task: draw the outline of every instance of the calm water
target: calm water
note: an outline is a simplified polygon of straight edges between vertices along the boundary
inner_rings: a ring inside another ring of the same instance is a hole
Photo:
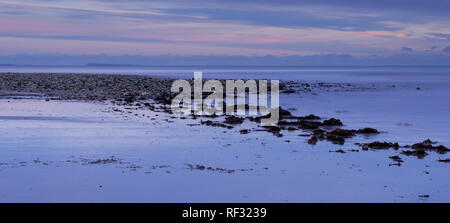
[[[254,123],[246,122],[232,130],[205,126],[187,126],[199,120],[177,120],[172,123],[163,121],[172,115],[166,114],[157,114],[149,110],[135,111],[156,119],[132,115],[124,121],[117,113],[109,112],[110,106],[98,103],[34,100],[0,100],[0,202],[397,202],[448,202],[450,198],[450,182],[448,178],[449,164],[435,161],[449,156],[432,153],[423,160],[402,156],[405,162],[401,167],[391,166],[392,161],[387,157],[396,155],[400,152],[391,150],[349,152],[342,154],[328,151],[340,149],[347,150],[359,148],[352,143],[376,140],[397,140],[402,143],[412,142],[427,136],[440,141],[438,135],[431,134],[429,126],[416,122],[418,113],[414,112],[397,120],[400,115],[386,116],[388,109],[376,114],[350,100],[360,102],[360,98],[347,95],[302,100],[291,94],[292,100],[306,101],[299,106],[291,104],[300,113],[316,110],[317,114],[342,118],[348,128],[367,126],[376,127],[386,132],[381,135],[367,138],[359,135],[342,146],[323,141],[313,147],[305,143],[308,137],[299,137],[297,132],[283,132],[284,137],[278,138],[269,133],[254,131],[246,136],[239,133],[239,129],[256,127]],[[186,164],[198,164],[229,169],[249,169],[231,174],[205,170],[190,170]],[[86,164],[83,160],[107,159],[113,156],[120,159],[121,163],[99,164]],[[41,117],[30,119],[5,119],[6,116]],[[397,121],[409,120],[412,126],[396,126]],[[334,109],[344,109],[348,111],[345,115],[333,114]],[[342,104],[328,103],[333,99],[337,101],[343,98],[349,99]],[[421,201],[421,194],[427,194],[431,197]],[[440,124],[434,120],[430,123],[436,127]]]
[[[349,140],[342,146],[323,141],[312,147],[306,143],[308,138],[298,136],[298,132],[284,132],[284,137],[279,138],[265,132],[254,131],[246,135],[240,134],[238,130],[255,128],[254,123],[247,122],[233,130],[204,126],[187,126],[199,122],[191,119],[170,121],[170,114],[157,114],[149,110],[137,111],[138,115],[130,114],[126,118],[114,112],[109,104],[66,101],[24,100],[0,99],[0,202],[237,202],[449,202],[450,198],[449,164],[435,161],[450,156],[433,153],[421,160],[400,155],[405,162],[401,167],[393,166],[389,156],[399,155],[399,151],[390,150],[338,153],[329,151],[358,149],[354,142],[386,141],[412,144],[429,138],[450,147],[450,101],[450,67],[202,67],[0,67],[0,72],[106,73],[129,74],[193,78],[193,71],[204,71],[203,78],[268,78],[286,80],[365,83],[370,86],[396,86],[357,91],[321,91],[316,94],[280,94],[280,104],[297,115],[315,114],[325,118],[335,117],[344,121],[346,130],[373,126],[383,132],[375,137],[358,136]],[[186,163],[231,169],[252,169],[232,174],[188,169]],[[82,160],[106,159],[113,155],[124,163],[84,165]],[[428,199],[421,199],[422,194],[431,195]]]
[[[309,81],[350,82],[385,81],[407,82],[409,81],[432,82],[450,82],[450,67],[442,66],[431,67],[423,66],[385,67],[379,66],[375,67],[357,66],[325,67],[290,67],[286,66],[282,67],[270,66],[170,66],[172,67],[164,66],[106,66],[0,66],[0,72],[52,73],[85,73],[108,74],[130,74],[156,76],[172,77],[193,78],[193,71],[202,71],[204,74],[204,78],[220,78],[239,79],[243,78],[254,79],[306,80]]]

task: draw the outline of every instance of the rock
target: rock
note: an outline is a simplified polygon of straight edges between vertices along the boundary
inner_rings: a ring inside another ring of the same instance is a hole
[[[346,153],[344,150],[340,149],[338,150],[333,150],[335,151],[330,150],[329,152],[331,152],[342,153],[342,154]]]
[[[281,126],[299,126],[300,124],[300,122],[296,121],[290,122],[292,121],[286,121],[282,120],[278,122],[278,125]]]
[[[284,135],[280,133],[281,129],[280,127],[276,126],[265,126],[263,127],[265,131],[273,133],[274,135],[278,137],[282,137]]]
[[[419,150],[423,150],[434,151],[443,154],[449,151],[450,151],[449,149],[442,145],[437,146],[433,146],[433,144],[435,144],[438,142],[433,142],[429,139],[426,140],[420,143],[413,144],[411,147],[412,149]]]
[[[305,120],[318,120],[322,119],[318,116],[311,114],[310,115],[304,116],[284,116],[280,118],[284,119],[288,119]]]
[[[357,130],[357,133],[368,134],[376,134],[380,133],[377,129],[371,128],[365,128]]]
[[[322,119],[320,117],[312,114],[306,116],[300,117],[301,119],[310,120],[317,120]]]
[[[440,159],[437,161],[441,162],[450,163],[450,158],[446,158],[448,159]]]
[[[336,129],[332,131],[327,133],[327,135],[335,135],[345,137],[347,138],[355,136],[356,131],[354,130],[338,129]]]
[[[216,127],[221,127],[231,129],[233,128],[233,126],[222,124],[224,123],[214,122],[210,120],[206,120],[208,121],[201,121],[201,124],[204,125]]]
[[[281,93],[285,93],[288,94],[297,92],[293,89],[288,89],[281,91]]]
[[[297,136],[305,137],[309,137],[312,135],[308,134],[299,134]]]
[[[288,112],[290,111],[284,109],[280,107],[279,109],[279,113],[280,117],[290,117],[292,116],[291,112]]]
[[[306,142],[311,145],[316,145],[316,144],[318,141],[318,137],[314,135]]]
[[[387,149],[392,148],[397,150],[400,147],[398,143],[382,142],[377,141],[375,142],[365,144],[361,144],[362,148],[367,150],[368,148],[373,149]]]
[[[345,141],[346,138],[350,138],[354,136],[355,134],[355,130],[336,129],[334,130],[326,133],[326,138],[327,140],[332,142],[333,143],[343,145]]]
[[[250,131],[247,129],[242,129],[241,131],[240,129],[240,134],[248,134]]]
[[[405,162],[400,158],[402,157],[400,157],[396,155],[397,156],[393,156],[389,157],[391,159],[395,161],[400,163]]]
[[[200,170],[204,170],[206,167],[202,165],[196,165],[196,169]]]
[[[428,139],[420,143],[413,144],[411,147],[411,148],[416,149],[429,149],[433,148],[433,144],[437,143],[436,142],[432,142],[432,141]]]
[[[427,153],[423,150],[413,150],[415,151],[404,150],[406,151],[402,151],[401,154],[409,156],[414,156],[418,158],[419,159],[421,159],[427,156],[429,154]]]
[[[345,142],[345,137],[337,135],[331,134],[327,134],[326,137],[327,140],[330,141],[335,144],[343,145]]]
[[[225,120],[224,123],[231,124],[242,124],[244,120],[244,118],[233,116],[227,116],[226,118],[225,116]]]
[[[298,124],[301,129],[316,129],[320,127],[321,125],[321,123],[320,122],[312,121],[299,121]]]
[[[341,121],[341,120],[333,118],[329,118],[331,119],[325,120],[323,121],[322,125],[327,126],[341,126],[344,124]]]

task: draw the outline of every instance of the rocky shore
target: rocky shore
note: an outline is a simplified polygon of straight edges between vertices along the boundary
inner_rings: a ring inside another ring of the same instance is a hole
[[[117,100],[130,98],[143,100],[148,99],[156,99],[163,94],[168,94],[173,80],[166,78],[159,78],[131,75],[78,74],[37,74],[15,73],[0,73],[0,91],[10,92],[35,93],[43,94],[41,96],[53,97],[63,100]]]
[[[67,74],[45,73],[12,73],[0,73],[0,92],[4,94],[13,92],[19,95],[31,95],[38,94],[45,96],[63,100],[85,100],[92,101],[115,100],[123,100],[127,99],[138,100],[145,100],[149,99],[162,100],[172,95],[170,91],[172,83],[175,79],[169,78],[142,76],[138,75],[98,74]],[[374,90],[373,86],[358,85],[347,83],[325,83],[321,82],[313,83],[306,83],[294,81],[281,81],[279,86],[281,94],[290,94],[294,93],[313,94],[320,90],[336,92],[337,91],[349,91]],[[270,91],[270,81],[268,88]],[[225,82],[221,80],[224,86]]]
[[[173,95],[170,91],[171,86],[174,79],[131,75],[80,74],[35,74],[13,73],[0,73],[0,98],[13,92],[18,95],[38,95],[56,100],[76,100],[99,101],[109,100],[117,107],[112,111],[121,112],[125,108],[151,110],[157,112],[171,113],[169,107]],[[305,116],[296,116],[280,107],[280,120],[276,126],[240,130],[239,134],[248,134],[255,131],[265,131],[277,137],[283,137],[283,132],[302,131],[298,136],[309,137],[307,144],[314,145],[320,141],[326,141],[343,146],[347,139],[360,135],[369,136],[379,134],[379,130],[368,127],[361,129],[342,129],[343,122],[336,118],[325,119],[313,114]],[[401,150],[399,155],[408,156],[414,156],[420,159],[428,155],[429,151],[444,155],[450,150],[443,145],[433,146],[437,143],[428,139],[410,146],[401,146],[397,143],[386,142],[356,143],[356,147],[361,147],[363,151],[383,149],[395,149],[404,148],[410,150]],[[304,93],[310,93],[321,89],[337,91],[359,90],[364,88],[350,84],[303,83],[293,82],[284,82],[280,84],[281,94]],[[247,117],[227,116],[221,121],[212,121],[218,116],[199,116],[192,113],[189,118],[200,119],[199,124],[214,127],[220,127],[231,129],[239,126],[246,120],[258,123],[262,117]],[[389,157],[399,165],[403,160],[399,157]],[[339,153],[346,153],[340,149]],[[188,117],[180,117],[184,120]]]

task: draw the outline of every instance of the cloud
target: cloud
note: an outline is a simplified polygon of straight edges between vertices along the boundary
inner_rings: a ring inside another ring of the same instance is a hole
[[[382,4],[376,4],[369,1],[314,1],[310,0],[302,1],[291,1],[285,0],[274,2],[264,0],[256,2],[248,0],[233,0],[225,2],[219,1],[193,0],[189,1],[177,0],[173,2],[161,1],[150,1],[132,0],[125,3],[118,1],[91,1],[87,4],[82,2],[66,1],[57,1],[44,4],[39,1],[35,3],[17,3],[0,1],[0,5],[12,7],[24,10],[28,8],[34,15],[43,10],[54,10],[44,14],[51,15],[56,15],[61,12],[59,16],[75,19],[91,19],[104,16],[111,16],[144,19],[166,19],[172,21],[178,21],[190,19],[201,21],[217,21],[241,23],[264,26],[291,27],[309,27],[339,30],[374,31],[388,31],[401,30],[397,27],[388,26],[382,23],[388,21],[416,22],[423,23],[423,19],[414,20],[415,16],[406,16],[418,1],[406,4],[408,7],[396,10],[391,9],[391,6],[401,7],[396,3]],[[441,8],[433,7],[434,11]]]
[[[174,47],[189,46],[203,48],[203,52],[225,54],[227,50],[234,52],[241,48],[241,55],[252,55],[257,51],[272,54],[281,53],[290,55],[295,54],[333,53],[342,54],[368,55],[372,54],[391,55],[398,53],[401,46],[414,46],[414,52],[419,53],[433,45],[441,46],[442,42],[450,39],[450,13],[441,13],[450,7],[449,1],[436,0],[432,3],[416,0],[379,1],[357,0],[302,0],[281,0],[277,1],[263,0],[230,0],[226,1],[206,0],[176,0],[170,1],[156,0],[152,1],[132,0],[125,2],[117,0],[89,0],[85,1],[67,0],[50,1],[30,0],[4,1],[0,1],[0,38],[5,36],[0,44],[5,46],[13,38],[23,41],[14,47],[18,50],[28,50],[26,46],[47,40],[39,53],[62,52],[63,49],[54,49],[53,41],[66,41],[67,45],[64,49],[71,53],[81,47],[90,53],[101,53],[100,49],[91,46],[88,42],[96,41],[108,46],[114,51],[127,50],[123,53],[138,53],[119,47],[125,43],[135,43],[144,49],[147,43],[154,43],[152,50],[174,52]],[[403,51],[410,52],[412,48],[404,47]],[[77,47],[69,47],[77,40]],[[14,46],[9,46],[12,51]]]
[[[195,16],[181,15],[166,13],[154,9],[142,10],[131,10],[115,9],[100,7],[95,7],[91,5],[84,5],[81,3],[76,3],[76,6],[71,6],[75,4],[64,5],[64,0],[62,4],[56,4],[53,2],[47,4],[35,3],[28,3],[14,2],[0,1],[0,5],[6,9],[0,10],[0,13],[6,14],[17,13],[42,16],[47,17],[57,17],[79,19],[94,19],[102,17],[113,17],[144,18],[148,19],[165,18],[165,19],[172,18],[189,19],[187,18],[195,19],[200,18]],[[65,1],[69,2],[73,1]]]
[[[443,52],[450,53],[450,46],[446,47],[443,49]]]
[[[438,39],[443,40],[450,40],[450,34],[444,33],[428,33],[432,36]]]
[[[413,49],[408,47],[404,47],[400,50],[409,52],[413,51]]]

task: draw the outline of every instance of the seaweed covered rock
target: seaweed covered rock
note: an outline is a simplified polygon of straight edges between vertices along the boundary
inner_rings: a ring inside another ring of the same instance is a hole
[[[434,151],[443,154],[449,151],[450,151],[449,149],[442,145],[434,146],[432,146],[438,142],[434,142],[429,139],[425,140],[425,141],[418,143],[412,145],[411,148],[417,150],[423,150]]]
[[[356,132],[355,130],[338,129],[336,129],[332,131],[327,133],[327,135],[335,135],[345,137],[347,138],[355,136]]]
[[[231,124],[242,124],[244,120],[245,119],[241,117],[231,116],[227,116],[226,118],[225,116],[225,120],[224,123]]]
[[[233,126],[222,124],[224,123],[214,122],[210,120],[206,120],[208,121],[201,121],[201,124],[204,125],[215,127],[221,127],[231,129],[233,128]]]
[[[317,120],[322,119],[320,117],[312,114],[305,116],[299,118],[306,120]]]
[[[345,142],[345,137],[337,135],[329,134],[327,134],[326,137],[327,140],[335,144],[343,145]]]
[[[247,129],[242,129],[241,131],[240,129],[240,134],[247,134],[251,131]]]
[[[155,102],[156,100],[157,102],[162,104],[167,105],[172,103],[172,99],[173,99],[172,95],[168,93],[162,93],[158,94],[155,98]]]
[[[327,140],[333,142],[331,143],[343,145],[345,143],[345,139],[348,138],[353,137],[355,134],[355,130],[336,129],[332,131],[326,133],[326,138]]]
[[[318,129],[321,125],[321,123],[320,122],[312,121],[299,121],[298,124],[301,129]]]
[[[380,133],[377,129],[371,128],[365,128],[357,130],[357,133],[366,134],[376,134]]]
[[[373,142],[364,144],[360,144],[358,145],[362,146],[363,150],[372,149],[387,149],[392,148],[396,150],[401,146],[397,143],[386,142],[382,142],[376,141],[377,142]]]
[[[322,124],[325,126],[342,126],[343,124],[341,120],[333,118],[331,118],[327,120],[324,120]]]
[[[284,109],[280,107],[279,108],[279,116],[283,118],[284,117],[290,117],[292,116],[291,112],[288,112],[290,111]]]
[[[400,157],[397,155],[393,156],[388,157],[391,159],[392,159],[392,160],[397,162],[400,163],[404,162],[401,157]]]
[[[406,151],[402,151],[401,154],[408,156],[414,156],[418,158],[419,159],[421,159],[427,156],[429,154],[423,150],[414,150],[412,151],[408,150],[404,150]]]
[[[304,120],[320,120],[321,118],[321,117],[311,114],[310,115],[302,116],[285,116],[281,118],[285,119],[289,119]]]
[[[318,141],[318,137],[316,135],[312,135],[310,139],[308,139],[307,143],[311,145],[315,145]]]
[[[281,129],[280,127],[276,126],[264,126],[263,128],[265,129],[263,130],[269,132],[278,137],[282,137],[284,135],[280,133]]]

